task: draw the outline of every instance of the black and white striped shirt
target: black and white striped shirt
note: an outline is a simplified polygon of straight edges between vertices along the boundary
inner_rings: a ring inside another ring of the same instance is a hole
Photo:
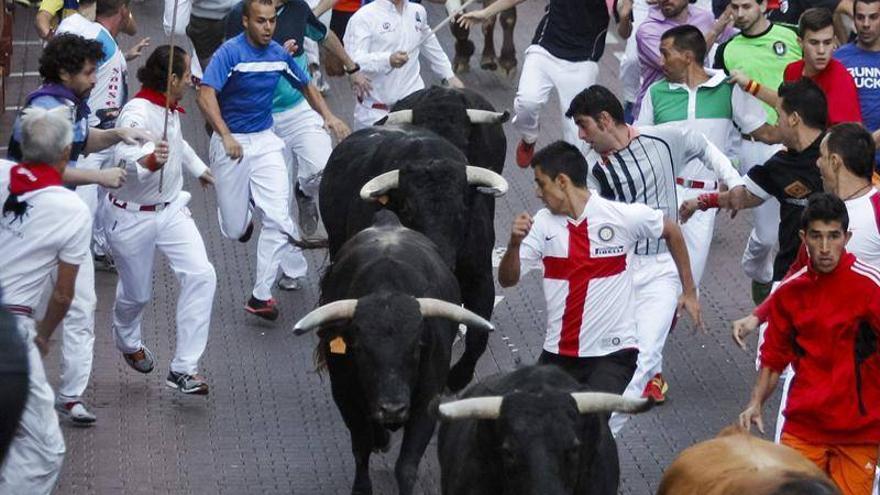
[[[607,155],[607,161],[594,152],[589,154],[588,188],[596,190],[604,198],[627,203],[642,203],[663,212],[666,217],[678,221],[678,199],[674,180],[691,159],[699,159],[716,173],[719,180],[731,188],[745,184],[726,156],[700,133],[673,123],[656,126],[647,126],[638,129],[638,135],[624,148]],[[653,255],[668,252],[665,241],[658,239],[640,241],[635,248],[635,255]]]

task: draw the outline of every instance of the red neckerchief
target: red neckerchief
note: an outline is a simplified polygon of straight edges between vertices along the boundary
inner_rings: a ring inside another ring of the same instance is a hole
[[[167,100],[165,94],[143,86],[133,98],[142,98],[164,108]],[[178,102],[174,101],[169,104],[170,109],[181,113],[185,113],[184,108],[179,105]]]
[[[630,142],[634,139],[640,135],[638,129],[633,126],[627,124],[628,133],[628,137]],[[613,153],[620,150],[613,150],[606,153],[602,153],[600,154],[602,161],[604,165],[608,165],[610,162],[608,157]]]
[[[16,196],[37,190],[52,186],[59,186],[63,185],[62,176],[57,169],[50,165],[43,163],[27,162],[13,166],[10,173],[10,182],[9,189],[11,194]]]

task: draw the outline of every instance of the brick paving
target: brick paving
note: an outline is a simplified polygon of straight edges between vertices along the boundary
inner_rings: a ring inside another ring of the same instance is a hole
[[[115,348],[109,331],[116,276],[98,271],[95,360],[93,376],[85,399],[99,418],[91,429],[63,425],[68,451],[57,494],[339,494],[348,492],[354,471],[348,434],[330,397],[328,378],[314,372],[312,356],[316,336],[294,337],[290,329],[296,320],[317,304],[319,277],[328,262],[323,252],[308,253],[311,269],[308,286],[296,293],[276,292],[283,314],[276,323],[264,323],[241,310],[250,290],[255,259],[255,242],[245,245],[221,238],[217,225],[214,192],[201,190],[192,178],[185,184],[193,196],[190,206],[219,277],[209,344],[201,365],[213,388],[208,398],[180,396],[162,383],[174,342],[174,310],[178,287],[163,258],[156,264],[153,301],[144,315],[145,340],[158,356],[157,372],[146,376],[130,371]],[[748,284],[738,265],[747,230],[747,214],[735,219],[719,218],[701,294],[709,334],[696,336],[688,324],[679,325],[668,341],[664,373],[671,384],[669,403],[630,421],[619,439],[623,494],[645,494],[654,492],[664,469],[680,450],[712,435],[733,420],[745,402],[754,376],[753,357],[740,351],[729,338],[729,322],[749,310]],[[513,347],[526,363],[536,360],[542,341],[544,312],[538,277],[533,272],[517,288],[497,291],[501,299],[493,319],[499,330],[491,337],[489,349],[478,365],[479,377],[515,367]],[[17,8],[13,76],[8,80],[7,105],[0,122],[4,144],[17,106],[39,82],[35,76],[40,46],[32,26],[33,11]],[[531,175],[512,164],[516,138],[508,127],[508,166],[504,174],[512,184],[508,195],[498,201],[495,233],[503,247],[511,218],[521,210],[537,211]],[[512,107],[517,78],[480,70],[475,55],[471,72],[462,76],[465,84],[480,91],[500,109]],[[161,4],[156,0],[133,4],[143,36],[150,36],[154,46],[166,42],[161,25]],[[401,437],[396,433],[391,454],[373,456],[371,470],[376,494],[394,493],[393,465]],[[523,53],[546,2],[533,0],[520,6],[516,38],[518,53]],[[186,100],[185,135],[199,154],[206,157],[207,142],[201,116],[191,94]],[[417,493],[439,494],[436,446],[433,441],[422,463]],[[611,35],[599,74],[599,82],[618,89],[617,68],[623,45]],[[334,80],[327,100],[338,116],[351,121],[352,97],[343,80]],[[541,146],[560,136],[560,116],[555,97],[545,110]],[[46,365],[54,382],[57,378],[58,336]],[[142,60],[131,62],[129,74],[131,95],[139,87],[134,75]],[[444,16],[441,5],[427,4],[432,25]],[[445,28],[440,34],[442,44],[451,55],[451,37]],[[134,39],[122,39],[123,48],[133,45]]]

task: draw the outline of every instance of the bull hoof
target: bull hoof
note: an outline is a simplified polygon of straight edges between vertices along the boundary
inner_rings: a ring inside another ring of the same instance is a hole
[[[372,495],[373,491],[371,486],[369,485],[364,487],[365,486],[358,487],[356,486],[352,488],[351,494],[354,495]]]
[[[481,69],[489,71],[493,71],[497,70],[498,66],[497,61],[494,57],[483,57],[481,61]]]
[[[453,65],[453,69],[456,74],[463,74],[469,72],[470,68],[469,63],[467,60],[462,61],[456,60]]]
[[[372,452],[377,453],[386,453],[390,450],[391,442],[391,436],[390,432],[380,425],[374,425],[373,430],[374,434]]]
[[[474,371],[473,367],[465,367],[460,365],[460,363],[452,367],[447,377],[447,387],[452,393],[456,393],[469,384],[473,377]]]
[[[518,64],[516,58],[506,58],[502,57],[499,61],[500,66],[507,76],[509,76],[514,73]]]

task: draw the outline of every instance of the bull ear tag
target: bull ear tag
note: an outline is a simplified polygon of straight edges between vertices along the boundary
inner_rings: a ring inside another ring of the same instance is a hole
[[[375,198],[375,201],[382,205],[383,206],[387,206],[390,200],[389,196],[386,193]]]
[[[344,340],[340,337],[336,337],[330,341],[329,350],[330,348],[330,353],[335,354],[346,354],[347,350],[347,346]]]

